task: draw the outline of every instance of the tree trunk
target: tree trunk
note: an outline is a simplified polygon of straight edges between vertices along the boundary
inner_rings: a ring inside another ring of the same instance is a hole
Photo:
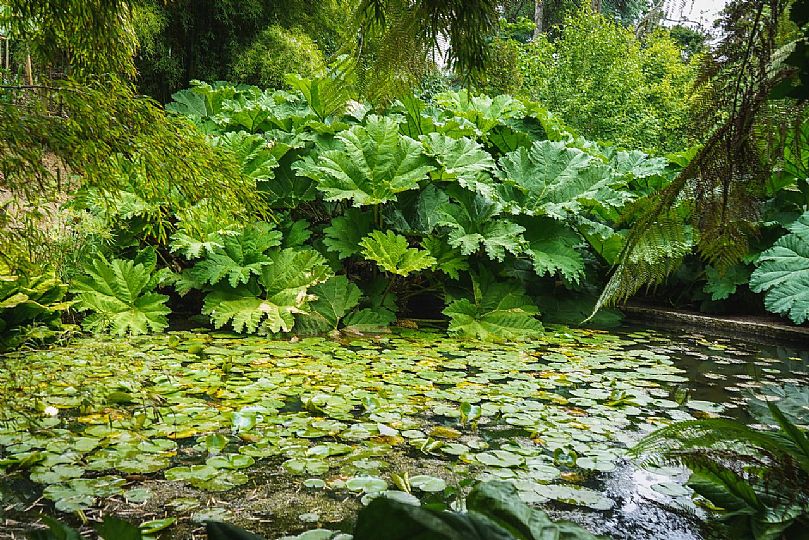
[[[601,0],[591,0],[591,7],[594,13],[600,13],[601,9]]]
[[[33,76],[32,63],[30,54],[27,54],[24,69],[25,77],[26,81],[29,86],[33,86],[34,82],[33,80]]]
[[[535,0],[535,10],[534,14],[535,28],[533,36],[536,40],[543,32],[543,11],[544,5],[543,7],[544,0]]]

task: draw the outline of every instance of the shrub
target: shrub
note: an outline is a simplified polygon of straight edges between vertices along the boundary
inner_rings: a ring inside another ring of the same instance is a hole
[[[602,15],[583,9],[567,20],[559,39],[552,42],[544,35],[523,47],[519,59],[519,69],[523,77],[522,92],[539,101],[585,137],[610,142],[618,146],[656,151],[675,151],[687,145],[685,126],[689,104],[690,86],[695,74],[690,61],[686,61],[680,48],[665,30],[654,32],[642,42],[628,29]]]
[[[288,30],[274,24],[262,32],[234,61],[233,74],[237,81],[264,86],[279,88],[284,86],[284,76],[288,73],[296,73],[305,77],[319,74],[325,71],[325,62],[323,54],[312,39],[299,29]]]

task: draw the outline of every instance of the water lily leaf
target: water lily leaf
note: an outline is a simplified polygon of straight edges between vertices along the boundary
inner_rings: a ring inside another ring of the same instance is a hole
[[[324,480],[316,478],[311,478],[304,481],[303,484],[306,487],[312,489],[323,489],[326,487],[326,483]]]
[[[229,469],[240,469],[247,468],[254,464],[255,462],[254,458],[248,455],[238,454],[233,454],[229,455],[219,455],[210,457],[206,462],[207,465],[211,467]]]
[[[507,451],[499,450],[494,450],[475,454],[475,459],[485,465],[497,467],[517,467],[525,463],[525,461],[523,457]]]
[[[664,495],[676,498],[690,495],[691,491],[684,486],[671,482],[654,484],[650,487],[655,491]]]
[[[146,488],[132,488],[124,492],[124,496],[127,501],[131,503],[142,503],[147,501],[151,497],[153,493],[150,489]]]
[[[386,481],[378,477],[370,476],[361,476],[357,477],[353,477],[346,481],[346,488],[352,491],[361,491],[365,493],[370,493],[381,492],[387,489],[388,485]]]
[[[168,517],[166,518],[148,521],[141,523],[139,527],[143,535],[148,535],[159,532],[168,528],[176,522],[176,517]]]
[[[330,467],[328,463],[320,459],[312,458],[295,458],[287,460],[283,463],[283,467],[292,474],[297,475],[321,475],[327,473]]]
[[[433,493],[434,492],[442,492],[446,487],[446,482],[441,478],[425,475],[415,475],[409,478],[409,480],[411,486],[425,492]]]

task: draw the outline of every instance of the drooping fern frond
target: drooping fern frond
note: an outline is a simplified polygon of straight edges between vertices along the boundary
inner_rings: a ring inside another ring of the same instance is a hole
[[[737,421],[723,418],[706,419],[677,422],[653,432],[645,437],[631,450],[631,454],[636,457],[639,464],[650,464],[673,463],[687,466],[692,455],[696,450],[712,449],[722,451],[732,451],[738,456],[744,454],[745,450],[752,453],[756,449],[767,449],[769,454],[796,458],[798,449],[794,442],[779,432],[755,430]]]

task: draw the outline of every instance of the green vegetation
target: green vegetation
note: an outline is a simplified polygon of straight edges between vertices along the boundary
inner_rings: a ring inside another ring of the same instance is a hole
[[[764,315],[798,327],[809,323],[809,0],[729,0],[712,35],[681,20],[664,3],[641,0],[207,0],[41,0],[0,0],[0,520],[33,538],[179,538],[200,535],[206,521],[210,538],[260,538],[246,530],[311,538],[378,538],[380,521],[392,538],[595,538],[591,533],[658,535],[647,526],[672,520],[696,538],[702,523],[721,525],[719,534],[772,540],[801,537],[807,524],[806,352],[779,350],[777,359],[747,351],[744,343],[692,337],[672,341],[652,332],[614,329],[622,324],[622,301],[732,315]],[[628,490],[632,500],[657,500],[633,519],[611,490]],[[586,527],[550,520],[539,506],[581,520]],[[655,461],[645,473],[624,458]],[[751,417],[737,408],[752,390]],[[34,508],[49,516],[32,525]]]
[[[779,396],[765,396],[766,402],[756,399],[752,404],[754,415],[765,424],[775,424],[777,431],[760,431],[733,420],[721,419],[698,420],[675,423],[645,438],[633,451],[645,459],[657,462],[664,460],[685,465],[692,471],[687,484],[718,510],[730,536],[760,539],[805,537],[809,513],[809,435],[795,423],[805,421],[805,413],[802,409],[807,398],[806,389],[792,386]],[[777,405],[770,399],[778,399]]]

